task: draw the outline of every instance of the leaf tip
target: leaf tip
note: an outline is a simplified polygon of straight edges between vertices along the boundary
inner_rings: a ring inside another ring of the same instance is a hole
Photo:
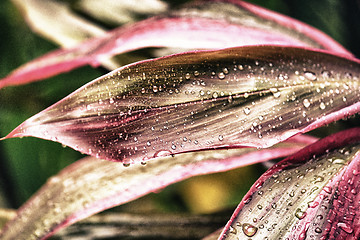
[[[25,136],[24,131],[23,124],[20,125],[10,132],[9,134],[4,137],[0,138],[0,141],[11,138],[21,137],[20,138]]]

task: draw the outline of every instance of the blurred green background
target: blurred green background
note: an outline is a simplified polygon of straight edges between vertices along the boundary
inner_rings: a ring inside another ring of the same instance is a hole
[[[60,144],[33,138],[11,139],[0,142],[0,207],[18,208],[25,201],[50,177],[69,164],[84,156],[68,148],[63,148]],[[233,208],[241,199],[255,180],[263,173],[265,167],[261,165],[255,165],[225,173],[213,174],[208,176],[196,177],[168,187],[158,194],[151,194],[139,200],[141,204],[131,203],[124,205],[122,209],[136,209],[140,211],[144,208],[159,211],[185,211],[203,213],[215,211],[225,208]],[[98,68],[85,67],[43,81],[16,87],[9,87],[0,90],[0,137],[4,136],[23,121],[59,100],[89,81],[106,73],[106,69]],[[320,29],[338,41],[358,57],[360,57],[360,1],[352,0],[307,0],[295,1],[273,0],[255,1],[249,1],[293,17]],[[9,0],[1,0],[0,5],[0,78],[4,77],[15,68],[51,50],[58,48],[58,46],[32,33],[24,21],[20,13]],[[359,126],[358,116],[345,121],[341,121],[323,130],[318,130],[313,133],[321,136],[352,126]],[[76,4],[77,0],[72,0],[72,4]],[[179,2],[171,1],[173,5]],[[109,27],[107,23],[103,26]]]

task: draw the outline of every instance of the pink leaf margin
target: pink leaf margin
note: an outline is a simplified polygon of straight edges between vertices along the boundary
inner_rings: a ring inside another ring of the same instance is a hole
[[[57,222],[46,235],[38,236],[41,239],[46,239],[61,229],[69,225],[103,210],[128,202],[150,193],[160,190],[169,185],[194,176],[213,173],[226,171],[248,165],[263,162],[268,160],[287,156],[297,151],[305,145],[315,142],[317,139],[312,136],[296,136],[288,140],[287,145],[262,150],[250,149],[244,149],[244,154],[242,155],[225,158],[212,158],[184,165],[180,163],[156,175],[144,178],[135,184],[127,185],[125,190],[120,186],[115,185],[112,187],[115,193],[110,193],[99,201],[89,203],[83,208],[69,215],[60,222]],[[40,209],[48,208],[50,206],[45,206],[39,205],[41,197],[46,196],[54,181],[49,180],[41,189],[18,210],[16,217],[7,224],[0,235],[1,239],[10,239],[18,233],[18,225],[23,226],[22,224],[28,225],[35,224],[33,221],[23,222],[24,214],[29,220],[31,215],[30,211],[41,211]],[[59,174],[55,176],[57,180],[55,184],[63,184],[59,179],[65,180],[71,178],[80,169],[90,164],[94,165],[113,165],[114,170],[120,167],[119,173],[126,171],[132,171],[136,170],[136,174],[141,175],[137,165],[127,168],[122,167],[121,164],[107,161],[101,161],[92,157],[87,157],[74,163],[62,170]],[[151,164],[156,164],[156,160],[150,163]],[[78,178],[87,178],[82,175]],[[167,159],[167,161],[175,161],[172,159]],[[54,203],[52,201],[52,205],[56,204],[56,198]],[[34,231],[35,233],[35,226],[33,226]]]
[[[50,77],[89,64],[96,67],[112,56],[137,49],[149,47],[167,47],[199,49],[217,49],[247,45],[274,44],[288,46],[311,47],[309,44],[288,35],[251,28],[237,24],[229,23],[220,19],[211,19],[196,17],[153,17],[140,22],[113,30],[103,36],[91,39],[72,48],[54,51],[36,59],[22,66],[11,73],[6,77],[0,80],[0,89],[7,86],[24,84]],[[212,0],[207,2],[226,2],[231,3],[247,10],[252,13],[261,17],[267,20],[273,21],[281,25],[305,35],[329,50],[342,56],[353,57],[353,55],[330,37],[318,30],[297,20],[246,2],[233,0]],[[230,37],[218,37],[226,33]]]
[[[256,181],[242,200],[234,212],[231,218],[224,228],[218,240],[224,240],[231,227],[240,211],[246,204],[253,194],[258,191],[258,186],[262,186],[266,180],[281,170],[294,164],[300,163],[312,158],[313,156],[322,155],[327,151],[355,143],[360,142],[360,128],[352,128],[336,133],[318,141],[304,148],[287,158],[276,164],[266,172]],[[338,188],[341,189],[348,189],[343,185],[347,185],[353,176],[360,180],[360,156],[358,153],[349,165],[339,174],[332,179],[332,184],[340,181]],[[344,217],[337,215],[334,211],[334,215],[329,220],[329,232],[332,228],[331,227],[334,223],[339,227],[348,227],[347,230],[352,231],[349,233],[354,233],[356,236],[360,236],[360,230],[354,230],[344,223],[339,225],[340,221]],[[335,204],[344,203],[345,199],[350,202],[355,201],[355,199],[349,199],[348,195],[343,195],[335,201]],[[353,224],[360,227],[360,216],[357,214]],[[324,193],[324,188],[320,195],[314,202],[318,202],[322,200]],[[343,235],[338,239],[358,239],[356,238],[345,238],[349,235]],[[304,228],[299,228],[298,231],[304,231]],[[356,186],[358,190],[360,190],[360,186]],[[358,200],[359,196],[355,196],[356,200]]]

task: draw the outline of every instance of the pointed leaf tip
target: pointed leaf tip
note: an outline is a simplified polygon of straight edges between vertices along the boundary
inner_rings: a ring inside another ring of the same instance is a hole
[[[248,148],[186,153],[172,157],[164,157],[156,159],[145,167],[141,164],[135,164],[130,167],[125,167],[118,163],[103,161],[88,157],[78,161],[65,168],[58,174],[49,179],[47,183],[26,203],[18,210],[16,218],[9,222],[0,236],[1,239],[32,239],[35,235],[37,239],[42,239],[65,227],[90,215],[127,202],[163,188],[171,184],[193,176],[225,171],[255,163],[286,156],[299,150],[314,139],[295,138],[291,141],[282,143],[269,149],[258,150],[254,148]]]
[[[93,81],[52,106],[24,122],[11,136],[33,136],[60,142],[82,152],[104,159],[128,163],[145,161],[152,158],[184,152],[227,147],[268,147],[299,133],[304,132],[355,113],[359,111],[360,90],[359,85],[360,71],[359,62],[339,57],[322,52],[297,48],[270,46],[251,46],[212,51],[199,51],[144,61],[126,66]]]

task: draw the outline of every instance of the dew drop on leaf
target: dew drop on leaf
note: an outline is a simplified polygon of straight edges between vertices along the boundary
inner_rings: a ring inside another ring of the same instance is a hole
[[[296,212],[295,210],[295,215],[298,219],[302,219],[306,216],[306,212],[303,211],[299,208],[297,208]]]
[[[307,108],[310,106],[310,101],[308,99],[304,99],[303,102],[304,107]]]
[[[279,92],[277,88],[270,88],[270,90],[275,98],[279,98],[281,94],[280,90]]]
[[[249,237],[251,237],[255,235],[258,229],[257,227],[253,226],[253,225],[248,223],[244,223],[242,226],[242,229],[245,235]]]
[[[237,232],[236,228],[235,228],[231,226],[229,228],[229,233],[233,234],[237,234]]]
[[[324,110],[326,107],[326,105],[322,102],[321,101],[319,108],[320,106],[320,109]]]
[[[244,109],[244,113],[247,115],[250,114],[251,111],[249,107],[245,107]]]
[[[317,77],[315,73],[314,72],[306,71],[304,73],[304,77],[309,80],[314,81],[318,78]]]
[[[336,224],[338,225],[337,226],[344,231],[349,234],[351,234],[353,232],[353,228],[346,223],[340,222]]]
[[[163,150],[156,152],[154,156],[155,157],[163,157],[171,155],[171,152],[166,150]]]
[[[225,77],[225,73],[224,72],[220,72],[218,75],[219,79],[224,79]]]

